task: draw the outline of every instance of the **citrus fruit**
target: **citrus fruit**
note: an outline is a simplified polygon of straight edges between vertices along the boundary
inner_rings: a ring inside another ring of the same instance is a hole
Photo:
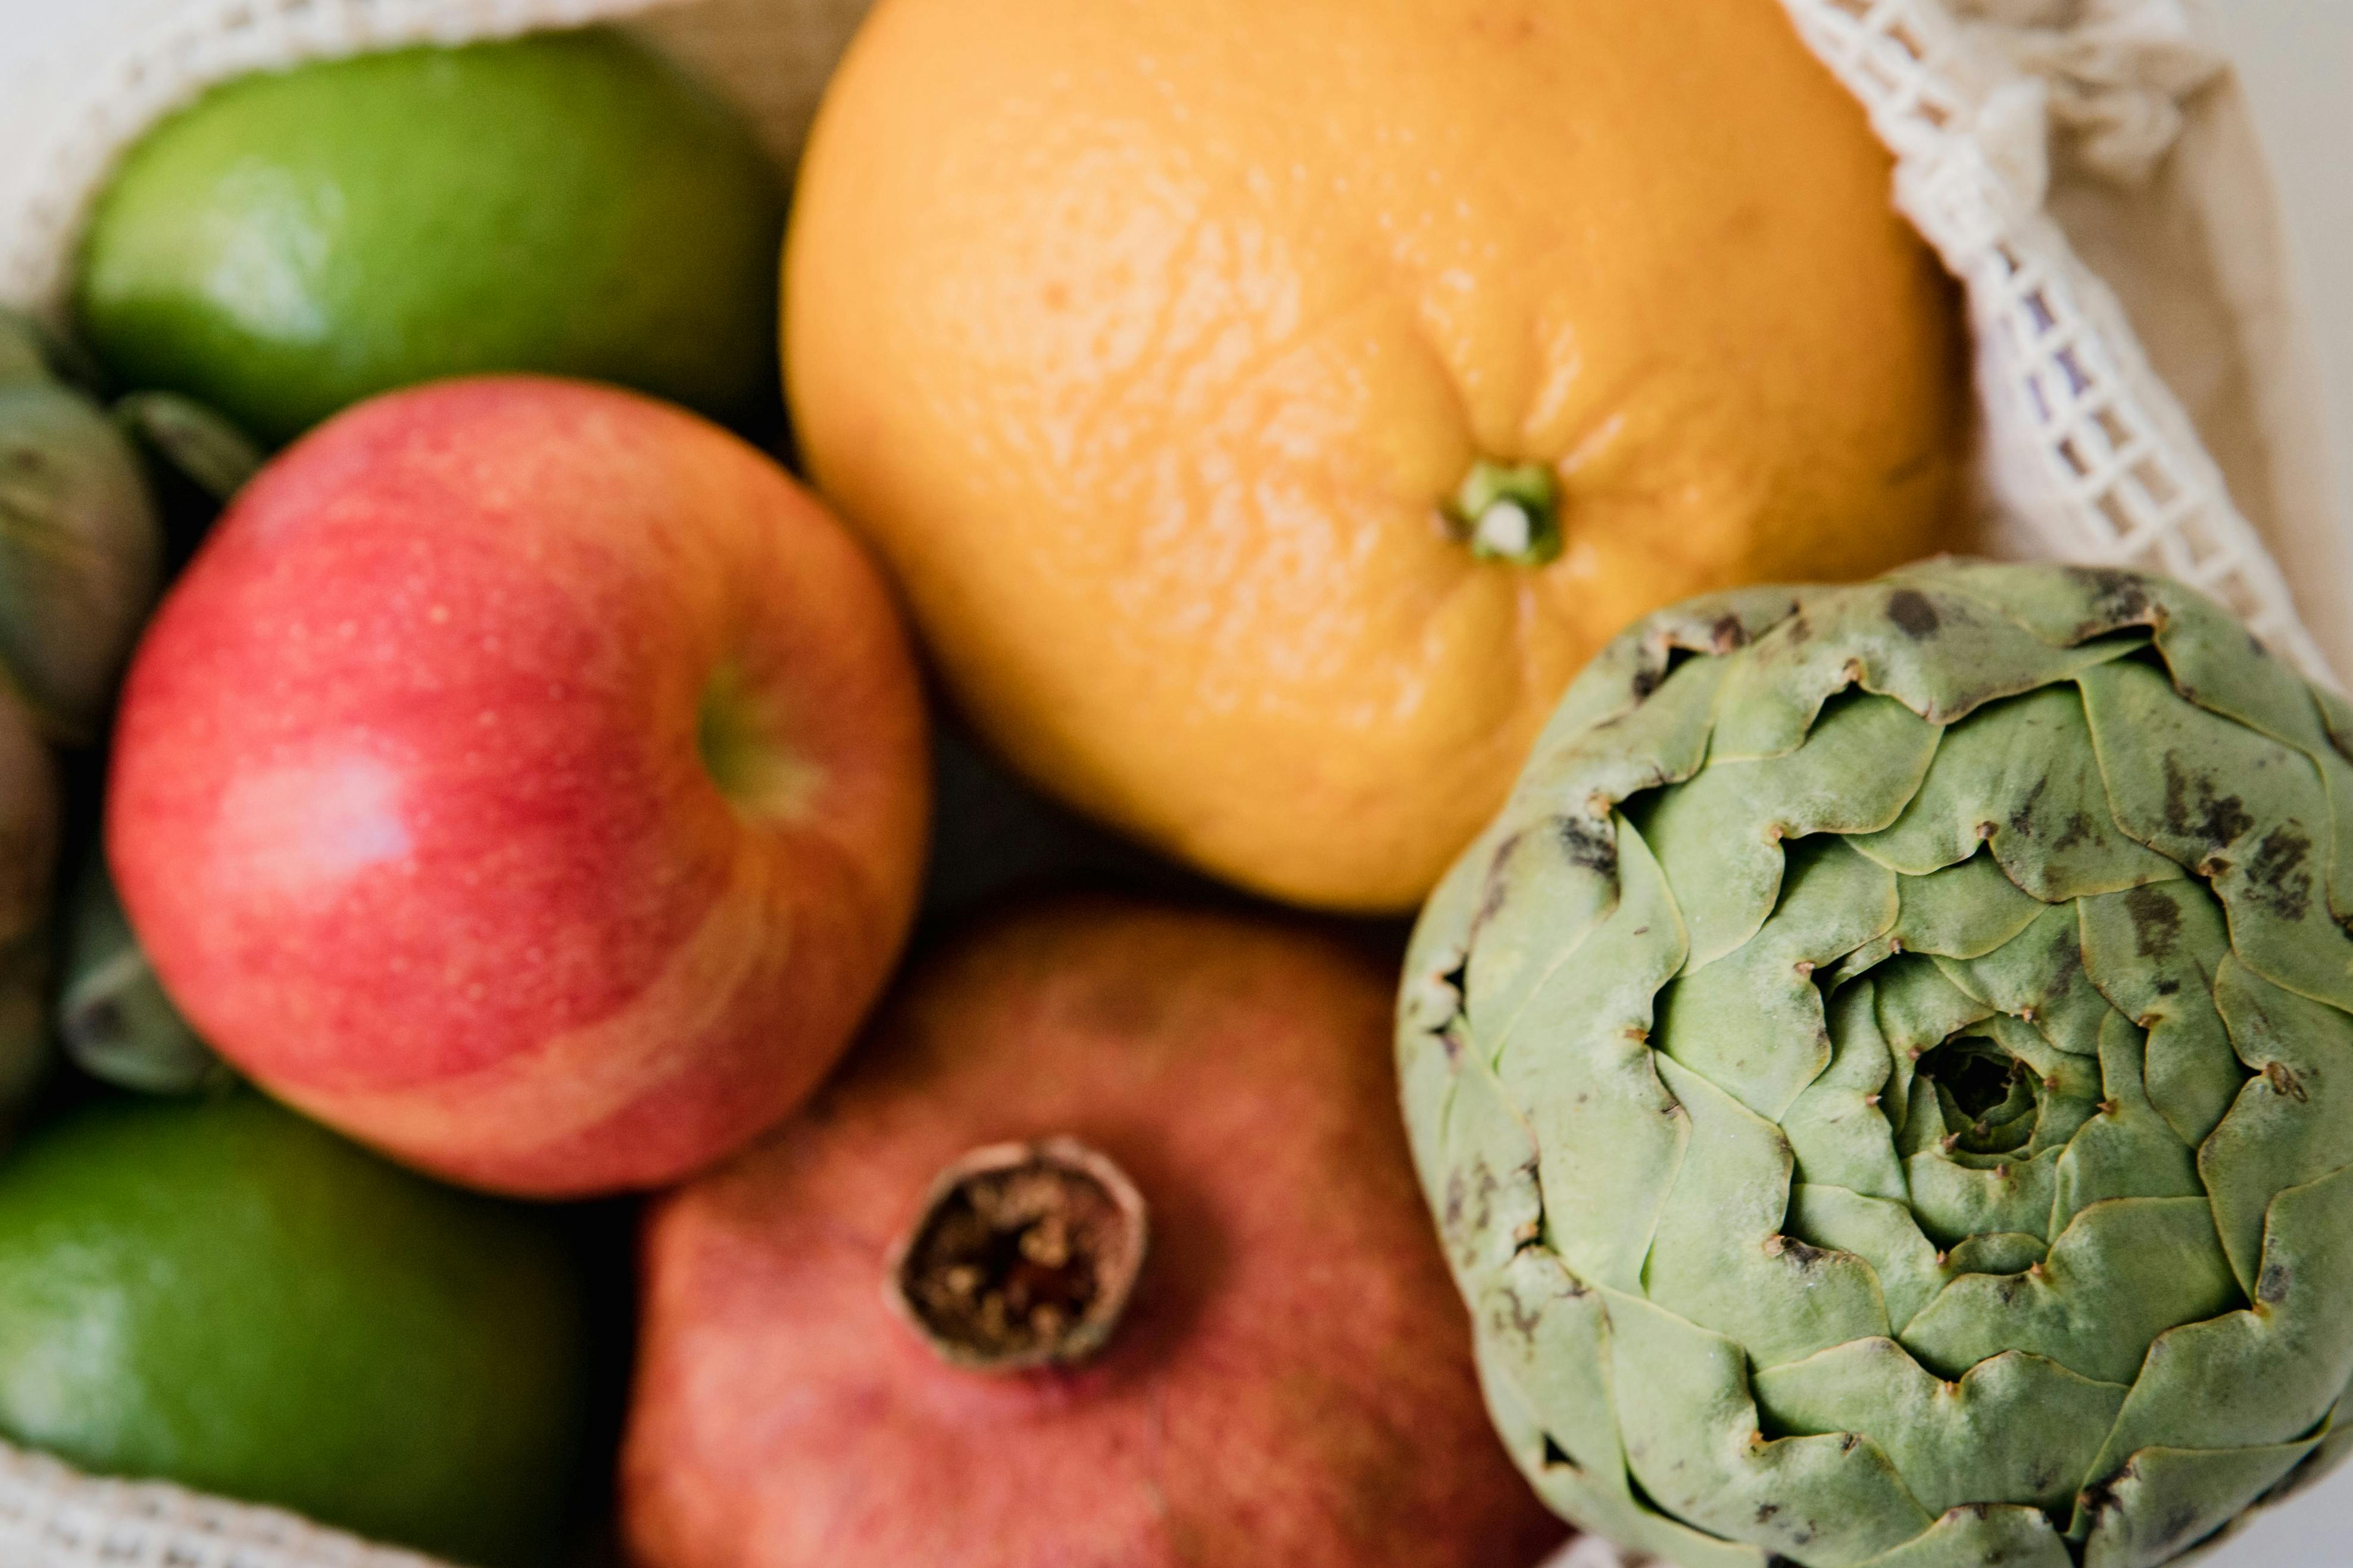
[[[575,1460],[583,1375],[581,1311],[573,1268],[546,1223],[527,1211],[446,1189],[386,1163],[243,1089],[219,1098],[178,1100],[110,1097],[35,1131],[0,1164],[0,1433],[100,1473],[167,1479],[210,1492],[278,1505],[371,1536],[487,1565],[545,1563],[561,1544],[561,1510]]]
[[[410,48],[238,79],[160,125],[129,154],[99,202],[78,274],[80,324],[107,368],[126,384],[171,388],[210,402],[258,435],[280,442],[365,395],[425,379],[492,368],[569,373],[634,385],[729,419],[774,398],[775,268],[784,214],[778,183],[747,131],[729,110],[659,58],[612,32],[587,31],[454,47]]]
[[[1755,579],[1862,575],[1942,542],[1962,460],[1965,388],[1953,292],[1890,202],[1890,162],[1859,109],[1807,51],[1773,0],[1208,0],[1175,6],[1141,0],[882,0],[844,60],[813,131],[786,248],[785,344],[795,426],[819,483],[890,559],[954,696],[1015,764],[1069,801],[1219,875],[1294,900],[1366,910],[1409,906],[1488,816],[1572,672],[1630,617],[1698,591]]]

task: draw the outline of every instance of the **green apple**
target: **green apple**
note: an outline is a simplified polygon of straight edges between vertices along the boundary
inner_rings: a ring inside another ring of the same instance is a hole
[[[459,1193],[400,1170],[246,1089],[195,1100],[103,1098],[32,1133],[0,1163],[0,1434],[99,1473],[166,1479],[211,1492],[281,1506],[359,1533],[487,1566],[545,1563],[563,1544],[562,1511],[576,1466],[585,1380],[583,1312],[575,1268],[543,1214]]]
[[[237,79],[158,126],[128,155],[99,202],[81,258],[77,297],[83,335],[123,385],[168,388],[205,401],[272,444],[375,392],[442,376],[491,370],[536,370],[614,381],[690,405],[725,421],[754,417],[776,395],[776,279],[784,218],[780,181],[733,112],[654,54],[613,32],[592,30],[461,47],[408,48]]]

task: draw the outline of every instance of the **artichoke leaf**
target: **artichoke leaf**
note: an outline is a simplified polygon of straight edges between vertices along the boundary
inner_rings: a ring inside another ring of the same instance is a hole
[[[2063,1540],[2048,1516],[2037,1509],[1989,1503],[1950,1510],[1921,1536],[1856,1568],[1951,1568],[1955,1564],[1984,1565],[1988,1568],[2078,1568]]]
[[[1856,854],[1840,838],[1825,836],[1790,845],[1780,900],[1756,936],[1735,952],[1683,973],[1660,994],[1658,1034],[1660,1047],[1761,1116],[1777,1122],[1829,1064],[1833,1056],[1822,995],[1810,977],[1840,956],[1892,927],[1897,914],[1895,878],[1884,868]]]
[[[1937,1084],[1931,1079],[1916,1075],[1909,1081],[1901,1129],[1894,1148],[1905,1164],[1908,1188],[1910,1162],[1921,1154],[1944,1152],[1945,1141],[1950,1132],[1943,1110],[1944,1098]]]
[[[1934,1514],[1972,1503],[2010,1503],[2059,1512],[2069,1507],[2129,1391],[2126,1385],[2089,1381],[2042,1357],[2012,1352],[1981,1362],[1954,1383],[1934,1377],[1892,1340],[1869,1340],[1839,1346],[1799,1363],[1759,1372],[1753,1377],[1757,1403],[1776,1430],[1804,1433],[1855,1432],[1887,1455],[1914,1497]]]
[[[2151,1105],[2144,1082],[2146,1036],[2122,1015],[2111,1014],[2103,1029],[2100,1070],[2105,1098],[2100,1110],[2073,1134],[2057,1165],[2051,1234],[2063,1234],[2077,1214],[2097,1203],[2123,1197],[2206,1197],[2195,1156]]]
[[[1523,785],[1529,810],[1504,814],[1513,825],[1484,861],[1490,867],[1469,940],[1472,955],[1465,999],[1481,1038],[1499,1047],[1521,1007],[1552,971],[1569,958],[1618,901],[1620,822],[1609,808],[1626,796],[1695,769],[1704,752],[1713,679],[1723,661],[1706,659],[1682,666],[1650,700],[1599,734],[1591,756],[1571,747],[1559,774],[1538,790]],[[1641,759],[1630,769],[1609,760],[1620,756]]]
[[[2096,1051],[2089,1057],[2055,1047],[2044,1033],[2015,1017],[1996,1015],[1980,1026],[1984,1034],[2032,1071],[2046,1113],[2053,1100],[2078,1103],[2085,1111],[2094,1109],[2103,1097],[2102,1066]],[[2102,1008],[2102,1023],[2116,1017],[2112,1009]]]
[[[1910,796],[1934,752],[1937,731],[1892,700],[1863,697],[1831,704],[1799,749],[1773,759],[1732,762],[1712,759],[1694,779],[1645,798],[1648,809],[1633,812],[1674,893],[1689,932],[1694,967],[1729,952],[1753,939],[1778,900],[1784,871],[1783,841],[1818,833],[1852,834],[1886,825]]]
[[[37,720],[20,700],[0,682],[0,946],[39,940],[47,929],[61,816],[55,760],[39,735]]]
[[[1915,877],[1968,862],[1984,845],[2010,882],[2042,903],[2054,903],[2184,876],[2181,868],[2128,837],[2117,826],[2092,748],[2081,696],[2073,685],[2047,687],[1984,708],[1948,729],[1917,795],[1891,827],[1860,838],[1856,847],[1894,868]]]
[[[2328,747],[2326,725],[2306,682],[2281,665],[2227,609],[2205,595],[2160,579],[2150,582],[2147,591],[2163,603],[2154,641],[2178,694],[2187,701],[2307,753]]]
[[[2353,1388],[2348,1388],[2347,1394],[2339,1399],[2318,1430],[2309,1436],[2309,1448],[2301,1460],[2266,1491],[2254,1500],[2253,1507],[2266,1506],[2299,1493],[2329,1473],[2353,1448],[2353,1429],[2347,1426],[2353,1417]],[[2300,1444],[2279,1447],[2306,1447]]]
[[[1660,1058],[1659,1074],[1689,1114],[1690,1141],[1662,1209],[1642,1279],[1650,1301],[1694,1324],[1734,1338],[1760,1367],[1779,1364],[1850,1340],[1890,1333],[1886,1307],[1868,1263],[1852,1254],[1817,1248],[1786,1233],[1793,1160],[1777,1128],[1672,1059]]]
[[[1941,1289],[1949,1277],[1943,1256],[1921,1230],[1910,1209],[1904,1203],[1867,1195],[1840,1187],[1801,1183],[1793,1185],[1789,1212],[1784,1226],[1788,1234],[1819,1248],[1852,1254],[1868,1264],[1880,1290],[1888,1323],[1897,1334]]]
[[[2247,1074],[2211,999],[2216,971],[2231,949],[2221,909],[2200,885],[2169,882],[2084,900],[2078,905],[2085,973],[2116,1010],[2148,1032],[2143,1076],[2150,1102],[2183,1143],[2194,1149],[2204,1142],[2234,1102]]]
[[[1977,603],[1986,614],[2009,619],[2039,641],[2053,647],[2073,648],[2098,639],[2131,635],[2124,647],[2126,653],[2147,644],[2154,629],[2166,616],[2168,598],[2162,580],[2137,572],[2092,566],[2033,564],[1970,558],[1939,558],[1891,572],[1883,581],[1925,583]]]
[[[2331,744],[2340,756],[2353,762],[2353,700],[2326,687],[2314,686],[2311,689]]]
[[[1615,819],[1579,816],[1549,818],[1515,833],[1497,847],[1471,934],[1461,999],[1472,1032],[1492,1058],[1506,1040],[1518,1015],[1554,972],[1571,961],[1619,903],[1619,835]],[[1659,929],[1663,944],[1670,926]]]
[[[1514,1022],[1513,1037],[1494,1056],[1494,1072],[1510,1101],[1524,1108],[1542,1157],[1539,1168],[1546,1239],[1579,1279],[1632,1289],[1651,1245],[1657,1215],[1682,1162],[1690,1130],[1688,1116],[1659,1076],[1651,1040],[1655,994],[1683,961],[1682,928],[1642,837],[1619,820],[1620,900],[1574,962],[1554,969]]]
[[[2043,904],[2017,886],[1989,852],[1978,852],[1957,864],[1926,874],[1899,876],[1900,915],[1894,934],[1901,951],[1968,960],[1986,956],[2018,937],[2042,913]],[[1868,854],[1868,838],[1849,841],[1861,852]]]
[[[2196,705],[2249,728],[2308,757],[2319,771],[2327,800],[2333,851],[2321,857],[2333,915],[2339,923],[2353,926],[2353,755],[2348,755],[2344,728],[2329,723],[2331,695],[2289,677],[2221,608],[2196,595],[2174,595],[2179,604],[2158,640],[2178,692]]]
[[[1525,1122],[1477,1052],[1461,1049],[1454,1058],[1455,1074],[1444,1114],[1443,1177],[1438,1211],[1441,1235],[1458,1275],[1479,1281],[1504,1267],[1518,1249],[1538,1239],[1545,1219],[1536,1180],[1537,1143]]]
[[[2345,1310],[2353,1284],[2353,1166],[2281,1194],[2271,1205],[2256,1306],[2176,1328],[2157,1340],[2116,1428],[2110,1433],[2094,1475],[2110,1475],[2145,1447],[2224,1448],[2293,1442],[2310,1436],[2353,1378],[2353,1315]]]
[[[0,1132],[9,1131],[34,1098],[50,1060],[52,1043],[47,1007],[51,956],[48,927],[61,816],[55,761],[39,733],[35,718],[15,693],[0,683]]]
[[[1609,1321],[1601,1297],[1575,1279],[1555,1256],[1540,1247],[1525,1249],[1490,1280],[1473,1306],[1482,1330],[1478,1343],[1508,1378],[1546,1439],[1597,1489],[1610,1491],[1629,1510],[1636,1507],[1627,1478],[1614,1396],[1609,1384]]]
[[[1901,954],[1873,971],[1879,1026],[1891,1049],[1900,1058],[1916,1058],[1941,1041],[1993,1016],[1998,1008],[1956,984],[1935,955]]]
[[[1442,1211],[1446,1181],[1444,1145],[1445,1110],[1451,1099],[1454,1056],[1468,1047],[1462,1017],[1468,934],[1484,889],[1485,872],[1501,835],[1493,827],[1448,869],[1426,904],[1407,947],[1398,1003],[1395,1044],[1401,1104],[1407,1109],[1406,1126],[1413,1163],[1433,1215]]]
[[[1893,1059],[1877,1023],[1875,987],[1866,979],[1834,994],[1827,1010],[1833,1058],[1779,1121],[1793,1153],[1797,1181],[1843,1188],[1866,1196],[1903,1203],[1909,1194],[1883,1098],[1893,1074]]]
[[[54,1048],[47,1009],[52,958],[47,940],[37,933],[0,944],[0,1142],[14,1134],[31,1109],[47,1073]]]
[[[1703,765],[1715,720],[1715,698],[1727,665],[1724,659],[1687,659],[1661,677],[1657,688],[1635,706],[1585,732],[1562,738],[1553,751],[1539,749],[1515,786],[1501,816],[1514,826],[1565,814],[1596,815],[1641,793],[1685,780]]]
[[[1452,1097],[1455,1058],[1469,1047],[1459,1039],[1459,1030],[1451,1026],[1440,1032],[1401,1028],[1398,1038],[1397,1067],[1401,1101],[1418,1110],[1407,1119],[1406,1129],[1410,1154],[1423,1194],[1433,1216],[1443,1215],[1449,1173],[1446,1158],[1446,1130]]]
[[[1657,1555],[1685,1568],[1767,1568],[1763,1552],[1706,1536],[1652,1510],[1633,1495],[1621,1461],[1612,1472],[1586,1471],[1552,1442],[1503,1353],[1492,1350],[1483,1340],[1474,1347],[1474,1365],[1493,1419],[1508,1452],[1546,1505],[1557,1514],[1628,1548]]]
[[[67,902],[64,982],[56,1007],[57,1033],[69,1058],[94,1079],[141,1093],[182,1094],[220,1089],[235,1081],[235,1075],[199,1037],[167,995],[131,928],[101,853],[91,852]]]
[[[1641,1300],[1604,1290],[1609,1318],[1612,1375],[1630,1469],[1661,1509],[1715,1535],[1757,1545],[1813,1568],[1849,1568],[1914,1537],[1932,1521],[1875,1446],[1843,1435],[1767,1439],[1762,1432],[1741,1345]]]
[[[1540,733],[1533,752],[1546,755],[1638,707],[1657,690],[1670,674],[1676,653],[1727,656],[1797,613],[1801,589],[1762,584],[1702,595],[1659,611],[1620,634],[1585,666]]]
[[[2316,1444],[2309,1439],[2287,1444],[2219,1450],[2150,1448],[2138,1451],[2121,1473],[2087,1490],[2072,1531],[2083,1542],[2083,1568],[2160,1568],[2225,1529],[2306,1458]]]
[[[1566,1462],[1552,1462],[1526,1474],[1539,1499],[1556,1514],[1574,1521],[1589,1521],[1592,1531],[1622,1549],[1683,1568],[1774,1568],[1775,1559],[1762,1548],[1732,1542],[1709,1535],[1636,1504],[1621,1514],[1608,1493],[1598,1491],[1592,1480]]]
[[[1773,1562],[1764,1550],[1711,1536],[1651,1509],[1642,1500],[1611,1489],[1545,1445],[1540,1432],[1535,1434],[1535,1458],[1522,1463],[1521,1469],[1540,1500],[1555,1513],[1597,1533],[1625,1551],[1658,1558],[1679,1568],[1773,1568]],[[1499,1430],[1510,1436],[1515,1432],[1504,1406],[1514,1396],[1506,1393],[1500,1399],[1492,1381],[1485,1383]],[[1516,1460],[1523,1450],[1514,1446],[1510,1450]],[[1482,1361],[1482,1382],[1488,1378]]]
[[[2084,973],[2080,921],[2072,906],[2048,906],[2021,935],[1993,952],[1975,959],[1936,958],[1932,961],[1953,983],[1995,1012],[2027,1020],[2061,1051],[2096,1060],[2101,1023],[2113,1009]]]
[[[143,391],[127,395],[114,405],[112,417],[123,427],[197,487],[216,503],[225,504],[263,467],[267,457],[257,444],[219,412],[194,399],[170,391]]]
[[[2332,916],[2341,927],[2353,931],[2353,762],[2330,744],[2310,753],[2321,776],[2330,815],[2330,852],[2327,864],[2328,900]]]
[[[2331,904],[2340,923],[2353,930],[2353,702],[2321,687],[2310,689],[2326,730],[2328,750],[2316,754],[2330,799],[2333,818],[2335,852],[2331,875]]]
[[[1999,611],[1919,577],[1893,576],[1858,589],[1811,595],[1797,615],[1757,639],[1728,680],[1720,699],[1717,752],[1724,756],[1772,756],[1788,750],[1806,735],[1827,699],[1850,686],[1891,699],[1933,725],[1951,724],[1996,700],[2036,689],[2130,651],[2119,647],[2062,647],[2044,643]]]
[[[2342,1008],[2353,1009],[2353,935],[2336,925],[2325,889],[2333,813],[2318,769],[2309,756],[2221,716],[2182,701],[2157,671],[2122,663],[2086,675],[2084,685],[2094,741],[2121,825],[2135,837],[2206,877],[2227,913],[2236,955],[2273,982]]]
[[[2046,1262],[2021,1276],[1968,1275],[1957,1279],[1904,1331],[1901,1342],[1931,1372],[1954,1377],[1989,1358],[2012,1349],[2038,1354],[2094,1382],[2133,1385],[2152,1343],[2168,1330],[2213,1318],[2242,1299],[2224,1258],[2209,1206],[2199,1199],[2133,1198],[2109,1201],[2086,1208],[2053,1240]]]
[[[2000,1233],[2027,1234],[2047,1238],[2061,1152],[2053,1150],[2030,1159],[1978,1168],[1960,1163],[1939,1149],[1933,1148],[1905,1160],[1906,1176],[1915,1212],[1925,1233],[1943,1246],[1956,1246],[1973,1236]]]
[[[2318,1479],[2353,1451],[2353,1384],[2348,1384],[2347,1391],[2337,1403],[2328,1420],[2328,1430],[2300,1468],[2283,1482],[2280,1496],[2292,1494]]]
[[[89,399],[58,383],[21,383],[0,387],[0,662],[50,734],[69,741],[88,741],[99,732],[136,637],[163,586],[164,528],[137,456],[121,432]]]
[[[1955,1246],[1946,1257],[1944,1274],[1948,1279],[1968,1274],[1999,1275],[2021,1274],[2048,1259],[2049,1246],[2042,1237],[2020,1233],[1993,1232],[1971,1237]]]
[[[1398,1037],[1401,1052],[1432,1037],[1459,1018],[1464,1010],[1463,987],[1467,972],[1469,933],[1484,894],[1487,871],[1504,837],[1489,831],[1452,865],[1425,904],[1406,950],[1397,1017]]]
[[[29,320],[15,311],[0,309],[0,385],[46,382],[52,379],[43,332]]]
[[[2215,999],[2234,1044],[2253,1076],[2246,1079],[2233,1108],[2197,1152],[2204,1189],[2211,1194],[2224,1245],[2249,1298],[2259,1294],[2262,1251],[2270,1206],[2277,1194],[2353,1163],[2353,1016],[2270,984],[2242,964],[2226,959],[2216,976]],[[2353,1251],[2353,1231],[2348,1231],[2345,1247]]]

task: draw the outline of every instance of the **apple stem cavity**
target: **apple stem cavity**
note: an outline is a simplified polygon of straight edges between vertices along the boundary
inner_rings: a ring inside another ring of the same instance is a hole
[[[1130,1300],[1148,1244],[1147,1207],[1133,1183],[1109,1158],[1072,1138],[986,1145],[954,1161],[936,1177],[913,1227],[892,1252],[888,1295],[893,1306],[942,1360],[965,1370],[1010,1373],[1075,1364],[1095,1354],[1108,1342]]]
[[[1558,479],[1547,467],[1535,463],[1506,465],[1483,458],[1476,460],[1446,505],[1447,517],[1475,559],[1502,561],[1524,566],[1540,566],[1558,557],[1563,547]]]
[[[741,816],[756,822],[788,819],[805,815],[821,782],[820,772],[785,742],[778,724],[755,696],[738,668],[731,664],[716,668],[704,686],[697,713],[696,745],[703,766],[716,786]]]

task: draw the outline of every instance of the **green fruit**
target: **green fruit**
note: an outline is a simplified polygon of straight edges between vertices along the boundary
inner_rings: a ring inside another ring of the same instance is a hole
[[[130,153],[99,203],[80,264],[78,301],[84,335],[122,384],[177,391],[213,405],[241,427],[276,443],[368,395],[423,380],[479,371],[537,371],[610,380],[687,404],[723,419],[741,418],[776,395],[776,277],[784,216],[779,183],[746,129],[729,110],[654,55],[610,32],[595,30],[449,48],[411,48],[239,79],[159,126]]]
[[[0,1165],[0,1433],[100,1473],[168,1479],[206,1491],[285,1507],[362,1534],[488,1565],[546,1563],[556,1552],[580,1428],[583,1327],[575,1271],[559,1242],[531,1211],[447,1189],[390,1165],[250,1092],[193,1100],[106,1099],[34,1132]]]
[[[2353,711],[2265,654],[2217,605],[2168,580],[2115,571],[1933,563],[1856,587],[1746,590],[1678,605],[1625,633],[1570,689],[1504,813],[1433,895],[1409,952],[1398,1040],[1416,1158],[1474,1317],[1491,1405],[1516,1458],[1556,1509],[1602,1534],[1693,1568],[2155,1568],[2353,1450]]]

